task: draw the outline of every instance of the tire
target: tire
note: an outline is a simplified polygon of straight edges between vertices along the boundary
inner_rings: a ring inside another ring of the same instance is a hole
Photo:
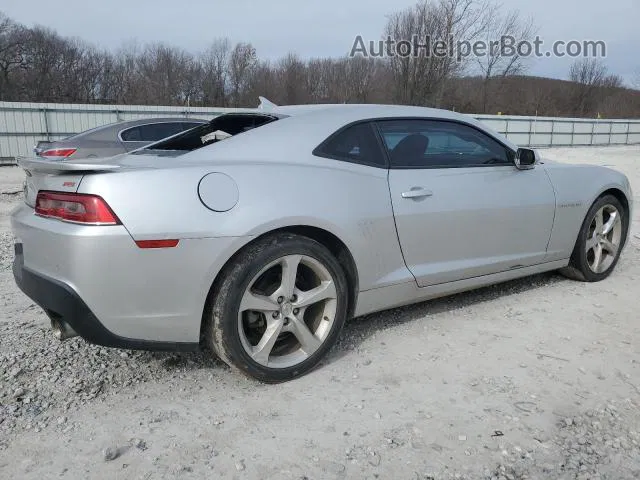
[[[318,242],[300,235],[282,233],[268,236],[242,249],[223,271],[213,287],[205,311],[204,343],[221,359],[230,366],[253,378],[266,383],[279,383],[304,375],[316,366],[337,341],[347,315],[349,298],[345,273],[338,262],[328,249]]]
[[[588,212],[582,225],[568,266],[559,272],[565,276],[572,279],[585,282],[598,282],[607,278],[615,268],[618,262],[626,240],[629,226],[629,214],[617,198],[612,195],[606,195],[596,200]],[[611,251],[615,246],[615,252]]]

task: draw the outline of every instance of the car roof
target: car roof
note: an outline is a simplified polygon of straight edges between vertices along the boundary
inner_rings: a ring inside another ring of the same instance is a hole
[[[313,105],[273,106],[273,108],[263,110],[290,116],[307,117],[312,121],[318,121],[337,122],[344,120],[344,125],[362,120],[402,118],[421,118],[439,120],[457,121],[471,125],[484,131],[508,146],[514,150],[518,147],[500,134],[469,115],[442,109],[426,107],[371,104],[319,104]]]
[[[265,112],[269,111],[289,116],[302,117],[309,117],[309,121],[317,121],[321,119],[328,121],[336,121],[343,119],[347,124],[361,120],[368,120],[384,118],[427,118],[437,120],[453,120],[478,126],[484,130],[491,130],[471,116],[465,114],[437,108],[423,107],[418,107],[403,105],[350,104],[319,104],[317,105],[297,105],[279,106]]]
[[[364,104],[320,104],[314,105],[279,106],[272,109],[271,112],[299,118],[302,123],[306,122],[315,124],[322,123],[338,125],[345,125],[360,121],[383,119],[406,118],[417,118],[456,121],[474,126],[488,133],[514,149],[518,148],[506,139],[506,138],[477,120],[473,116],[447,110],[427,107],[392,105]]]
[[[287,117],[201,149],[189,153],[184,156],[196,160],[211,155],[222,158],[258,158],[266,160],[276,158],[288,153],[295,156],[303,152],[310,152],[339,129],[353,123],[381,119],[406,118],[419,118],[462,122],[480,129],[515,151],[518,147],[510,142],[506,138],[470,116],[450,111],[423,107],[363,104],[325,104],[321,105],[272,106],[254,111],[258,114],[280,114]]]
[[[357,116],[362,115],[363,119],[370,117],[399,116],[419,116],[460,117],[460,114],[446,110],[424,107],[394,105],[374,104],[310,104],[304,105],[276,106],[270,109],[264,109],[264,111],[269,111],[276,112],[292,116],[306,115],[331,112],[331,115]]]

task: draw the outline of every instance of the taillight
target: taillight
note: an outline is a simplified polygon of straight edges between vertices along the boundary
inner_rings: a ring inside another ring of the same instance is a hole
[[[58,148],[54,149],[45,150],[38,155],[49,159],[62,159],[67,158],[74,154],[78,150],[75,148]]]
[[[94,195],[45,191],[40,191],[37,196],[36,200],[35,213],[40,216],[49,218],[53,218],[69,222],[92,225],[121,225],[120,221],[105,201],[101,197]]]

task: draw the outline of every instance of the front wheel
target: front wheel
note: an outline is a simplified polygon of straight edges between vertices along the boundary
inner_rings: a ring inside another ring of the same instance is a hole
[[[214,352],[226,363],[261,381],[272,383],[288,380],[303,375],[316,366],[322,358],[336,342],[347,315],[348,297],[346,277],[338,262],[326,247],[307,237],[286,233],[269,236],[245,248],[222,273],[221,279],[213,289],[205,322],[205,340]]]
[[[596,282],[606,279],[614,269],[618,261],[626,239],[629,223],[628,214],[618,199],[610,194],[598,199],[590,209],[584,221],[571,257],[569,266],[561,270],[564,275],[577,280],[588,282]]]

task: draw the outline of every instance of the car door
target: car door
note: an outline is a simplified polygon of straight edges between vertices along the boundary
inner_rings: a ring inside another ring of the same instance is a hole
[[[457,122],[409,119],[377,122],[378,127],[390,160],[389,184],[397,231],[405,262],[421,287],[445,283],[543,263],[549,241],[555,213],[555,196],[552,185],[543,169],[518,170],[513,163],[515,152],[475,127]]]

